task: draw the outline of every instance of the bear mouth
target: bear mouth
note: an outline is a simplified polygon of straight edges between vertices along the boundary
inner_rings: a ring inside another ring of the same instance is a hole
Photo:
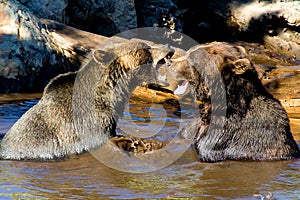
[[[155,70],[156,77],[160,85],[164,86],[162,87],[166,87],[170,86],[170,84],[167,79],[167,76],[165,75],[161,75],[159,72],[159,68],[163,66],[163,65],[167,65],[167,68],[170,68],[170,64],[171,65],[168,59],[164,58],[157,62],[157,63],[155,67],[154,68],[154,72]],[[178,84],[176,89],[173,92],[175,95],[182,96],[189,92],[189,83],[187,80],[183,79],[184,80],[178,80]]]
[[[179,86],[178,84],[177,87],[173,92],[175,95],[182,96],[188,92],[188,88],[189,84],[187,80],[180,80],[179,82]]]

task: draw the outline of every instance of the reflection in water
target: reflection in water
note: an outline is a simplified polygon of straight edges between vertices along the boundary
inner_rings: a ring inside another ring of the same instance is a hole
[[[109,168],[101,163],[89,153],[82,154],[63,161],[41,162],[7,161],[0,161],[0,199],[10,198],[17,199],[29,198],[34,199],[38,198],[61,199],[93,199],[106,198],[119,199],[142,198],[188,198],[193,197],[203,199],[231,199],[235,198],[260,199],[253,194],[267,195],[269,190],[276,199],[297,199],[300,192],[300,160],[273,162],[238,162],[230,161],[218,163],[201,163],[197,161],[196,153],[191,148],[176,162],[167,167],[151,173],[138,174],[126,173]],[[0,103],[0,132],[4,134],[24,112],[37,102],[37,100],[29,100]],[[151,118],[150,121],[155,122],[151,124],[155,131],[160,124],[154,121],[164,120],[166,121],[162,130],[158,132],[155,136],[161,140],[171,139],[178,129],[180,121],[177,115],[173,115],[176,110],[168,109],[164,118]],[[150,105],[131,105],[125,116],[129,116],[137,126],[146,126],[149,121],[149,116]],[[119,130],[128,131],[131,126],[123,121],[119,125]]]

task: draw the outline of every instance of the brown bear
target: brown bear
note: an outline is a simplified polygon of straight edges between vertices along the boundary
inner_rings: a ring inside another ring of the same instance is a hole
[[[59,75],[50,81],[44,90],[43,95],[39,102],[24,114],[5,135],[1,143],[0,154],[1,159],[12,159],[21,160],[28,159],[41,160],[58,159],[65,158],[71,155],[81,153],[98,147],[105,143],[109,138],[116,135],[115,130],[118,117],[123,113],[124,105],[128,100],[132,91],[143,81],[153,81],[157,74],[154,67],[152,65],[153,59],[150,46],[142,42],[128,42],[121,44],[115,44],[106,48],[96,50],[91,53],[91,57],[79,71]]]
[[[212,42],[214,43],[199,45],[194,47],[188,51],[185,57],[174,60],[169,73],[175,73],[178,79],[187,80],[191,90],[196,100],[202,102],[199,106],[199,115],[183,128],[180,133],[186,138],[195,139],[195,147],[199,155],[201,161],[213,162],[225,160],[282,160],[295,158],[300,156],[299,149],[291,133],[288,116],[285,110],[279,101],[272,96],[263,86],[252,63],[250,61],[244,48],[224,43]]]

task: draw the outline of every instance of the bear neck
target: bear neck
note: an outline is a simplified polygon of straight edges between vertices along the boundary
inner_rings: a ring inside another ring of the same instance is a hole
[[[126,103],[129,101],[131,94],[138,85],[140,85],[141,81],[138,77],[136,72],[124,64],[120,63],[121,62],[116,62],[108,67],[106,71],[102,77],[97,84],[96,93],[96,100],[95,98],[96,106],[96,111],[99,113],[107,112],[108,118],[116,124],[119,118],[122,117]],[[114,129],[112,134],[115,135]],[[114,128],[113,126],[109,128]],[[109,131],[112,132],[112,130]]]
[[[265,88],[262,84],[257,75],[255,71],[249,70],[243,74],[238,76],[236,75],[225,76],[228,78],[223,78],[226,86],[227,102],[227,111],[228,115],[235,113],[239,113],[239,116],[242,117],[246,115],[253,100],[260,98],[263,99],[268,99],[273,101],[277,101]]]

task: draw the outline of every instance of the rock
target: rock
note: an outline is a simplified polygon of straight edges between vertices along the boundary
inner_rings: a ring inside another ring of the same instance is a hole
[[[181,20],[183,33],[184,33],[201,43],[204,42],[208,42],[217,40],[221,40],[228,37],[228,35],[224,21],[219,18],[214,12],[219,12],[219,9],[211,8],[209,6],[210,1],[206,0],[200,1],[195,1],[187,0],[189,1],[180,0],[176,0],[176,4],[178,7],[178,12]],[[217,6],[222,5],[222,1],[217,1]]]
[[[288,55],[277,52],[265,47],[264,45],[257,43],[241,41],[239,41],[234,44],[236,44],[242,46],[248,51],[249,56],[250,56],[252,61],[256,64],[262,64],[271,66],[284,65],[297,65],[297,63],[299,63],[299,59],[298,61],[295,58]]]
[[[299,58],[300,50],[299,42],[300,12],[300,1],[263,1],[243,0],[239,1],[227,0],[214,0],[210,1],[206,0],[199,2],[191,1],[175,0],[179,10],[177,11],[182,13],[182,17],[181,21],[183,25],[183,32],[199,42],[224,41],[230,41],[241,40],[260,43],[265,45],[272,50],[292,57]]]
[[[59,22],[64,23],[83,30],[107,36],[111,36],[119,32],[120,32],[139,27],[150,27],[154,26],[165,27],[172,29],[181,30],[181,25],[177,17],[178,13],[176,12],[177,8],[175,4],[170,0],[166,1],[148,0],[137,1],[131,0],[127,1],[113,0],[89,0],[85,1],[81,0],[56,0],[52,1],[46,0],[40,0],[36,1],[32,0],[20,0],[21,3],[33,11],[35,15],[41,18],[51,19]]]
[[[19,0],[20,4],[21,3],[31,10],[37,17],[41,18],[45,18],[54,20],[60,22],[65,22],[65,9],[68,3],[68,1],[66,0]]]
[[[65,11],[65,14],[67,18],[67,24],[83,30],[107,36],[111,36],[119,32],[120,32],[137,27],[137,21],[136,16],[135,5],[133,0],[124,1],[116,0],[78,0],[69,1]]]
[[[300,24],[300,1],[292,1],[286,2],[277,1],[272,3],[264,1],[256,1],[252,2],[246,1],[233,2],[227,1],[225,12],[219,9],[218,15],[226,21],[228,28],[232,30],[235,36],[239,38],[261,42],[265,43],[266,47],[277,52],[291,56],[300,59],[300,45],[298,41],[300,40],[299,30]],[[211,4],[216,6],[216,1],[215,4]]]
[[[49,19],[57,21],[61,23],[65,23],[84,30],[103,35],[110,36],[123,31],[133,28],[137,28],[137,22],[135,9],[135,5],[133,0],[126,1],[114,0],[103,0],[99,1],[91,0],[86,1],[78,0],[74,0],[70,1],[66,0],[37,0],[39,1],[31,0],[18,0],[33,12],[37,17],[42,18]]]
[[[272,36],[266,35],[264,38],[264,42],[266,47],[274,51],[278,52],[282,54],[288,55],[293,58],[299,60],[300,58],[300,42],[299,44],[300,38],[300,32],[298,32],[292,31],[288,29],[284,29],[279,31],[278,35]]]
[[[258,28],[265,29],[270,29],[267,31],[271,31],[271,28],[276,28],[276,26],[280,27],[290,25],[288,26],[299,27],[300,23],[300,5],[299,1],[291,2],[281,2],[269,3],[265,1],[253,1],[255,2],[245,4],[245,1],[235,1],[228,4],[227,3],[229,15],[225,15],[229,21],[228,22],[229,25],[237,27],[241,31],[250,31],[250,29],[255,29],[251,31],[257,31]],[[259,22],[265,25],[264,27],[258,27],[257,23]],[[275,22],[282,22],[276,25]]]
[[[77,66],[71,66],[67,59],[64,58],[58,51],[55,45],[47,33],[47,29],[40,22],[27,8],[16,1],[13,0],[9,1],[1,1],[0,4],[0,67],[0,93],[9,92],[41,91],[49,80],[58,74],[66,71],[75,70]]]
[[[139,0],[141,1],[136,1],[135,0],[138,23],[138,27],[154,27],[152,26],[165,27],[174,30],[180,31],[182,30],[181,23],[178,19],[177,6],[170,0],[165,1],[163,0]]]

